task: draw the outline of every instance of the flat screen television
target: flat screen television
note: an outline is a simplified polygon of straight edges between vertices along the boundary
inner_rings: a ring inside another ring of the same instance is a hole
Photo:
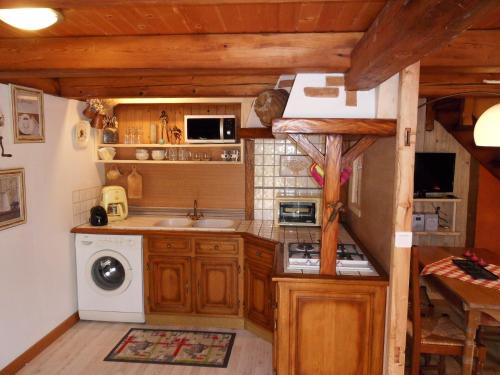
[[[437,193],[448,194],[453,193],[454,188],[453,185],[454,181],[455,161],[456,156],[455,153],[416,153],[415,159],[414,192],[417,197],[424,197],[428,193]]]

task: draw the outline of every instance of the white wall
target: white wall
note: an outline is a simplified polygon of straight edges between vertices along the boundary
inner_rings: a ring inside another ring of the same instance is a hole
[[[72,139],[73,126],[79,121],[85,103],[44,95],[46,142],[34,144],[13,144],[10,98],[10,88],[0,83],[0,109],[6,120],[2,130],[7,152],[13,154],[13,158],[0,158],[0,169],[23,167],[25,171],[27,208],[27,224],[0,231],[0,337],[0,369],[8,364],[77,310],[74,244],[70,231],[73,222],[72,201],[72,191],[101,184],[100,172],[92,161],[92,144],[85,149],[74,149]]]

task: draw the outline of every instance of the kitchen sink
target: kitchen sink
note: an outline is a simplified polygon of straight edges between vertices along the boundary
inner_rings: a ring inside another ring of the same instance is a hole
[[[200,228],[209,228],[226,229],[235,227],[236,222],[234,220],[226,219],[203,219],[196,221],[193,223],[193,227]]]
[[[172,218],[167,218],[159,221],[154,224],[154,226],[160,227],[175,228],[182,228],[191,227],[193,223],[193,222],[190,218],[186,218],[170,217]]]
[[[237,225],[239,221],[228,219],[207,219],[193,220],[189,218],[177,217],[170,217],[158,221],[154,223],[154,227],[159,227],[171,229],[184,230],[228,230],[232,231],[236,230]]]

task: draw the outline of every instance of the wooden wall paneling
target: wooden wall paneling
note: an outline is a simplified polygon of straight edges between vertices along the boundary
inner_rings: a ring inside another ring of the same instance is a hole
[[[129,205],[141,207],[154,207],[191,208],[194,200],[198,199],[198,206],[201,211],[205,208],[215,209],[220,208],[244,210],[245,204],[245,168],[243,164],[233,165],[215,165],[211,166],[191,164],[170,164],[166,165],[150,164],[136,164],[137,170],[143,177],[143,199],[129,199]],[[130,171],[130,167],[123,164],[118,167],[124,176],[110,183],[114,185],[119,185],[127,188],[126,177]]]
[[[467,213],[469,190],[470,168],[471,159],[470,155],[459,143],[455,138],[444,129],[439,122],[434,121],[434,131],[425,131],[426,115],[425,105],[419,109],[418,118],[416,143],[415,152],[449,152],[456,153],[454,187],[454,195],[463,200],[457,204],[456,221],[456,229],[461,235],[452,237],[442,236],[415,236],[414,240],[414,244],[424,246],[456,246],[461,247],[465,246],[467,222]],[[435,207],[439,206],[451,221],[452,209],[451,203],[435,203]],[[420,203],[415,205],[415,210],[423,212],[433,212],[432,206],[428,203],[422,204]]]
[[[385,373],[393,375],[403,375],[405,366],[406,330],[407,318],[409,273],[410,267],[410,256],[411,244],[407,247],[395,242],[397,232],[411,232],[413,201],[413,181],[415,149],[415,136],[417,128],[417,113],[420,63],[416,63],[404,69],[400,74],[399,107],[396,141],[395,178],[394,190],[393,225],[393,238],[390,265],[390,280],[387,323],[389,327],[386,331]],[[410,144],[406,145],[407,131],[411,134]]]

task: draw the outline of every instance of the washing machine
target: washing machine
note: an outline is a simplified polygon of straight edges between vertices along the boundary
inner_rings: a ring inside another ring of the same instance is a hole
[[[84,320],[92,320],[126,322],[145,322],[143,283],[143,263],[142,236],[122,235],[111,235],[77,234],[75,239],[77,275],[78,301],[78,309],[80,318]]]

